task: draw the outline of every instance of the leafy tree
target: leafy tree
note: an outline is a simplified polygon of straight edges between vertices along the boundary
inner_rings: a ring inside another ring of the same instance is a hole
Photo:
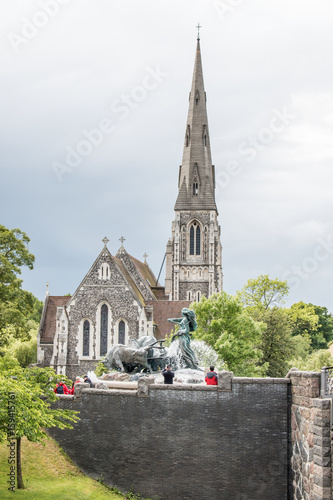
[[[327,308],[321,306],[313,305],[315,312],[318,317],[318,329],[327,343],[327,344],[333,340],[333,318],[331,313],[329,313]],[[311,305],[313,304],[308,304]]]
[[[25,342],[20,342],[17,346],[14,352],[14,355],[17,360],[22,368],[26,368],[29,365],[37,362],[37,339],[35,338]]]
[[[264,326],[260,347],[264,355],[258,364],[266,364],[267,368],[266,376],[275,377],[284,377],[288,371],[288,360],[295,355],[295,345],[291,333],[288,314],[286,310],[278,307],[275,307],[253,313],[253,317],[263,322]]]
[[[72,428],[72,424],[78,421],[77,411],[51,408],[51,403],[58,399],[53,390],[58,378],[51,368],[43,368],[23,369],[8,356],[4,356],[0,362],[0,443],[8,438],[10,442],[16,441],[17,479],[17,489],[24,489],[21,461],[21,437],[26,436],[30,442],[41,442],[46,435],[44,428],[57,427],[61,429]],[[67,377],[61,377],[65,382]]]
[[[241,303],[234,297],[225,292],[221,292],[208,298],[203,297],[199,303],[193,303],[191,307],[195,310],[198,327],[194,334],[195,338],[203,340],[215,350],[226,364],[229,370],[240,376],[260,376],[264,374],[266,369],[265,365],[257,366],[259,361],[262,357],[262,353],[259,347],[261,336],[262,325],[256,322],[245,312]]]
[[[309,336],[307,335],[295,335],[297,336],[292,336],[292,341],[294,345],[294,352],[293,356],[297,359],[299,358],[303,360],[304,360],[309,356],[311,349],[311,340]]]
[[[29,269],[33,269],[34,257],[28,250],[28,245],[30,240],[26,234],[18,229],[10,230],[0,224],[0,347],[6,345],[8,341],[7,334],[9,325],[13,328],[15,336],[23,338],[27,336],[26,321],[27,315],[32,314],[34,307],[34,295],[21,289],[22,281],[18,277],[21,272],[22,266],[27,266]]]
[[[293,304],[288,311],[293,336],[299,336],[308,337],[311,342],[311,351],[320,349],[327,348],[327,343],[323,335],[318,328],[319,322],[319,318],[315,311],[315,307],[311,304],[305,304],[302,300],[300,302]]]
[[[255,279],[249,279],[247,283],[239,293],[237,294],[245,306],[261,310],[265,310],[272,306],[280,305],[284,303],[284,299],[288,294],[289,290],[287,281],[281,281],[277,279],[270,279],[268,275],[261,275]]]
[[[321,368],[325,366],[328,367],[333,367],[333,358],[329,349],[323,349],[314,352],[311,354],[304,360],[300,358],[291,360],[289,363],[289,368],[294,367],[298,368],[299,370],[308,371],[317,371],[317,372],[321,371]]]
[[[32,320],[39,324],[40,323],[43,307],[43,301],[41,301],[37,298],[34,295],[33,297],[33,307],[32,312],[28,315],[28,319],[31,320]]]

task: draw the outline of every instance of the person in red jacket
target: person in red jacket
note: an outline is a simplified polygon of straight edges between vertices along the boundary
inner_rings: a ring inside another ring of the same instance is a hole
[[[65,384],[61,381],[59,381],[54,390],[55,393],[58,394],[70,394],[70,391]]]
[[[206,384],[209,385],[218,385],[218,376],[216,372],[214,370],[214,366],[210,366],[210,372],[208,372],[205,378]]]

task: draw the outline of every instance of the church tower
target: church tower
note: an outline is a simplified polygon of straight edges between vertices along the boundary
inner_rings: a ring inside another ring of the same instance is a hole
[[[222,290],[223,285],[222,264],[222,248],[220,240],[220,227],[218,223],[218,213],[215,201],[215,172],[212,164],[206,105],[206,94],[204,87],[199,35],[198,37],[192,84],[189,100],[189,107],[186,128],[182,164],[179,168],[178,189],[178,194],[174,209],[175,213],[175,218],[172,224],[172,236],[167,243],[165,293],[169,294],[170,300],[178,301],[182,300],[199,301],[202,295],[207,297]]]

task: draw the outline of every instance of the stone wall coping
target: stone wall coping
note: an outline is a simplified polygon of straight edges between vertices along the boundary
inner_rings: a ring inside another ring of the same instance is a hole
[[[112,396],[116,395],[137,396],[137,390],[107,389],[94,389],[90,388],[88,389],[84,389],[82,390],[82,394],[103,395],[112,395]]]
[[[293,368],[287,373],[286,378],[294,377],[311,378],[316,378],[320,379],[321,377],[321,373],[319,372],[305,371],[301,371],[297,369]]]
[[[235,384],[239,383],[240,384],[289,384],[291,383],[290,379],[284,378],[273,378],[267,377],[263,378],[249,377],[235,377],[232,379],[232,383]]]
[[[72,400],[74,399],[74,395],[66,394],[56,394],[56,395],[59,399]]]
[[[209,386],[201,384],[191,384],[175,383],[173,384],[153,384],[149,386],[149,390],[174,390],[197,391],[204,391],[215,392],[219,389],[218,386]]]
[[[104,380],[95,383],[94,386],[97,384],[105,384],[108,388],[123,389],[137,389],[138,387],[138,382],[136,381],[110,381]]]

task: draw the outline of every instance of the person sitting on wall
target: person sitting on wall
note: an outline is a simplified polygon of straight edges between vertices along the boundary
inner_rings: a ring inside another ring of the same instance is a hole
[[[80,381],[81,383],[81,378],[78,376],[77,375],[75,382],[73,382],[72,387],[70,392],[72,393],[70,394],[74,394],[74,388],[75,384],[79,383]]]
[[[171,366],[169,365],[167,365],[166,369],[162,371],[162,374],[164,378],[164,384],[173,384],[174,373],[171,369]]]
[[[91,389],[93,386],[91,379],[86,375],[83,377],[83,380],[84,382],[89,384]]]
[[[55,393],[58,394],[71,394],[71,390],[67,388],[67,386],[61,381],[59,381],[54,390]]]
[[[214,366],[210,366],[210,372],[208,372],[205,378],[206,384],[209,385],[218,385],[218,376],[216,372],[214,370]]]

